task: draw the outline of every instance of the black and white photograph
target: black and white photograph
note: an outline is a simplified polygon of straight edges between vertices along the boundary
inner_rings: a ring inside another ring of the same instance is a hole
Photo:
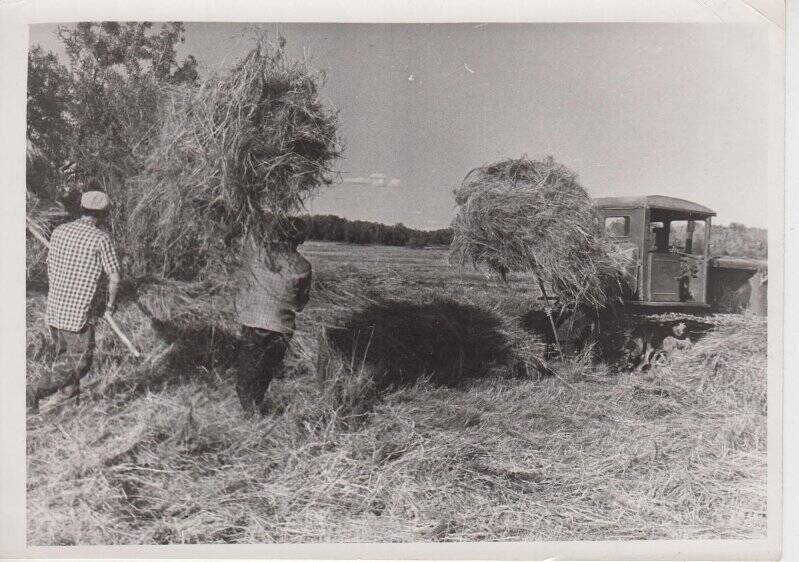
[[[395,543],[391,557],[403,558],[403,543],[599,543],[613,559],[615,544],[683,541],[771,545],[779,535],[780,467],[774,464],[781,383],[782,251],[781,176],[775,180],[774,115],[774,81],[784,62],[774,54],[774,22],[700,22],[434,21],[307,21],[195,21],[188,11],[184,19],[62,19],[29,23],[25,91],[24,373],[6,372],[24,382],[24,544],[67,557],[71,547]]]

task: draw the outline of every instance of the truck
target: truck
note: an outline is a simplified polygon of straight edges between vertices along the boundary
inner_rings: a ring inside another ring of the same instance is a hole
[[[731,314],[767,315],[768,266],[766,260],[712,255],[711,218],[717,215],[712,209],[691,201],[659,195],[594,198],[593,202],[605,237],[614,242],[626,265],[627,285],[623,305],[610,314],[584,309],[559,311],[553,330],[547,328],[546,343],[555,343],[561,353],[583,349],[587,343],[602,340],[604,358],[619,358],[626,366],[665,362],[669,357],[661,345],[667,336],[693,342]]]
[[[627,305],[646,312],[685,312],[702,313],[711,312],[738,313],[746,311],[756,315],[767,315],[767,261],[725,256],[712,256],[711,221],[716,214],[712,209],[690,201],[658,195],[635,197],[607,197],[594,199],[594,204],[604,225],[604,235],[616,242],[630,254],[630,276],[631,294],[627,300]]]

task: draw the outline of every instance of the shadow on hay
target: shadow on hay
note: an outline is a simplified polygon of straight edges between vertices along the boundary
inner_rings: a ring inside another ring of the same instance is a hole
[[[534,309],[524,312],[519,318],[522,329],[537,336],[547,347],[546,356],[550,358],[557,356],[557,344],[559,343],[564,354],[570,356],[582,353],[585,349],[590,348],[595,361],[612,361],[619,358],[624,340],[627,321],[623,313],[614,309],[598,310],[589,306],[582,306],[575,309],[571,307],[555,308],[552,312],[552,320],[555,326],[555,331],[544,309]]]
[[[137,394],[146,390],[157,390],[191,381],[202,381],[215,387],[227,369],[235,364],[238,336],[217,325],[201,324],[188,327],[172,321],[157,318],[146,307],[139,305],[140,310],[147,316],[158,340],[164,348],[163,353],[156,353],[152,360],[139,366],[137,376],[131,379],[114,381],[105,387],[105,392],[112,395],[121,392]]]
[[[320,378],[324,379],[332,369],[331,365],[345,363],[354,373],[368,368],[380,388],[395,387],[411,384],[423,377],[428,377],[431,382],[456,387],[469,380],[501,373],[520,376],[527,373],[524,364],[515,355],[512,344],[504,330],[503,320],[494,313],[476,306],[445,300],[421,304],[412,302],[383,299],[340,319],[339,326],[326,328],[320,342],[317,369]]]

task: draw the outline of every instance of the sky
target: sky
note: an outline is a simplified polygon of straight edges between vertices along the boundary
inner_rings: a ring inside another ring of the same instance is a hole
[[[456,212],[452,192],[472,168],[506,158],[551,156],[575,171],[591,196],[660,194],[688,199],[716,210],[718,223],[741,222],[750,226],[767,227],[768,50],[764,29],[740,24],[279,24],[260,24],[268,31],[285,36],[290,56],[306,56],[328,76],[322,92],[325,101],[338,110],[345,151],[337,165],[342,179],[309,203],[309,211],[428,229],[448,226]],[[188,23],[182,54],[194,54],[205,71],[230,67],[252,46],[242,34],[248,24]],[[30,27],[30,41],[64,56],[52,24],[37,24]]]

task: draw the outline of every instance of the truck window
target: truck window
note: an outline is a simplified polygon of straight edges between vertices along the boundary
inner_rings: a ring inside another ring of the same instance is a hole
[[[604,229],[605,235],[612,238],[625,237],[629,236],[630,230],[630,216],[614,216],[605,218]]]
[[[704,221],[684,221],[672,221],[670,227],[670,249],[674,251],[696,255],[703,255],[705,252],[704,244],[705,240],[705,225]]]

